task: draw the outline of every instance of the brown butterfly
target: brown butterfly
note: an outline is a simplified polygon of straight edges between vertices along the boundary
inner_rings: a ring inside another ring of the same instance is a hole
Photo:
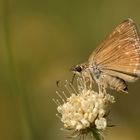
[[[129,18],[124,21],[116,27],[110,35],[97,47],[95,51],[93,51],[89,58],[87,62],[74,66],[72,69],[73,72],[80,75],[85,79],[86,79],[91,82],[95,82],[94,81],[98,84],[102,83],[105,87],[109,87],[118,91],[126,92],[127,94],[128,90],[126,82],[135,82],[138,78],[140,75],[140,40],[138,31],[136,26],[132,19]]]

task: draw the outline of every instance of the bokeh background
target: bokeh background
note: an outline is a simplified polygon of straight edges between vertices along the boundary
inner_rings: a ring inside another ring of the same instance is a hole
[[[115,0],[117,1],[109,0],[108,1],[102,0],[38,0],[0,0],[0,140],[53,140],[58,139],[65,140],[69,133],[60,131],[62,125],[59,119],[55,116],[56,112],[56,106],[52,100],[52,98],[56,98],[56,80],[62,80],[71,79],[72,75],[69,68],[73,65],[86,60],[95,47],[103,40],[105,36],[111,32],[115,26],[128,17],[132,18],[136,23],[140,31],[140,0]],[[105,133],[106,140],[140,140],[140,79],[138,82],[129,84],[129,94],[125,94],[113,92],[112,93],[116,98],[116,103],[111,106],[110,121],[117,126],[108,129]]]

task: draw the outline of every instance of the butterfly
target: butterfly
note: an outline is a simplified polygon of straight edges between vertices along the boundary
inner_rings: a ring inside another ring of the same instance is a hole
[[[128,18],[121,23],[113,30],[111,34],[107,36],[103,42],[91,53],[87,62],[76,65],[72,67],[72,71],[76,74],[81,76],[85,79],[91,83],[91,82],[104,85],[107,89],[108,87],[117,91],[119,91],[127,93],[128,91],[128,87],[126,83],[127,82],[134,82],[139,79],[140,73],[140,39],[138,31],[136,26],[132,19]]]

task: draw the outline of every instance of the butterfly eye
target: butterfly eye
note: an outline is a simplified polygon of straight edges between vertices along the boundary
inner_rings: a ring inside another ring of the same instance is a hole
[[[82,71],[82,68],[80,66],[76,66],[78,67],[75,67],[75,71],[80,72]]]
[[[76,65],[72,67],[71,70],[72,71],[75,73],[76,72],[80,73],[83,69],[82,66],[78,65]]]

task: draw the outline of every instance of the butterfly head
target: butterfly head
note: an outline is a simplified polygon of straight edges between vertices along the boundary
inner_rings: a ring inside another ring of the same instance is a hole
[[[71,70],[74,74],[72,79],[72,83],[71,81],[72,84],[76,75],[81,77],[83,72],[85,68],[85,64],[80,64],[72,66]]]
[[[88,66],[87,67],[87,63],[83,63],[75,65],[71,68],[71,70],[72,72],[77,75],[80,76],[85,72]]]
[[[79,75],[79,73],[80,75],[83,69],[83,66],[81,65],[76,65],[71,68],[72,72]]]

